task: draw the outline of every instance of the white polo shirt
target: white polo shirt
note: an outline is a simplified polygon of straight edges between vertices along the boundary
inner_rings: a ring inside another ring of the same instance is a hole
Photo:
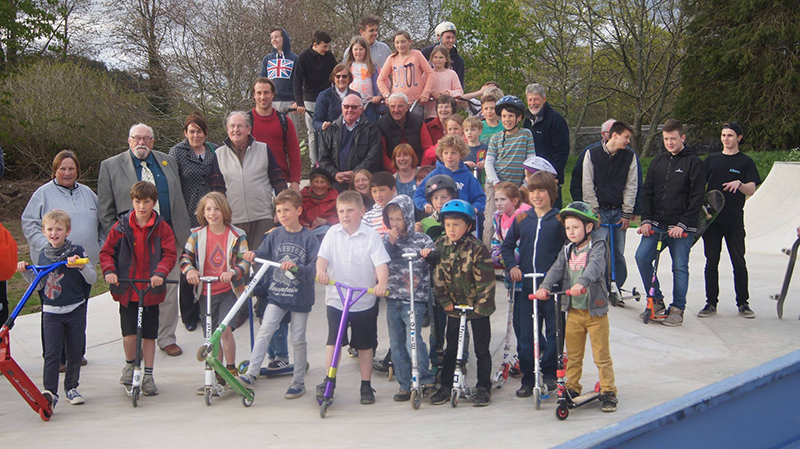
[[[318,257],[323,258],[329,262],[328,273],[331,279],[352,287],[371,288],[377,284],[375,268],[382,264],[388,264],[390,258],[378,233],[371,228],[361,223],[356,231],[351,236],[339,223],[329,229],[320,246]],[[374,306],[376,299],[374,294],[367,293],[356,303],[351,307],[350,312],[356,312],[366,310]],[[326,304],[342,311],[343,305],[335,286],[326,286]]]

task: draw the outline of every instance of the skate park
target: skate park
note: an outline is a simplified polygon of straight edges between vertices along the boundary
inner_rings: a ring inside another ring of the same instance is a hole
[[[733,297],[732,273],[725,249],[720,266],[720,299],[718,315],[704,319],[695,318],[705,301],[703,271],[705,260],[700,243],[693,248],[690,259],[690,284],[684,325],[672,329],[656,323],[646,325],[638,318],[645,301],[610,310],[611,344],[620,403],[617,413],[601,413],[598,402],[572,411],[566,422],[555,419],[555,397],[543,400],[541,410],[534,410],[532,399],[514,397],[520,380],[511,378],[502,389],[493,390],[492,405],[481,410],[462,400],[457,408],[430,405],[426,400],[416,412],[408,404],[391,401],[398,384],[375,372],[372,376],[378,402],[367,406],[358,404],[358,362],[344,355],[340,365],[335,400],[323,421],[312,388],[323,379],[326,326],[322,286],[317,286],[317,303],[309,317],[308,356],[311,368],[306,377],[307,394],[293,401],[282,398],[291,378],[259,379],[253,406],[246,409],[235,392],[228,392],[208,406],[194,391],[203,384],[203,366],[193,355],[204,341],[202,331],[189,332],[179,325],[178,340],[185,354],[171,358],[162,351],[156,353],[155,374],[161,394],[142,398],[135,409],[118,380],[123,361],[117,306],[107,293],[90,300],[86,356],[90,363],[81,370],[81,389],[87,404],[72,407],[66,400],[59,404],[51,421],[44,423],[6,381],[0,381],[0,439],[5,447],[41,447],[57,443],[63,447],[94,446],[134,447],[145,443],[159,447],[222,444],[267,444],[276,447],[466,447],[523,443],[529,447],[578,446],[567,442],[585,435],[583,442],[596,441],[631,428],[633,421],[654,422],[659,416],[650,410],[701,390],[710,397],[726,395],[725,386],[713,386],[800,349],[800,287],[791,285],[781,320],[776,315],[776,302],[769,297],[779,292],[789,258],[780,251],[793,245],[800,220],[800,206],[791,201],[800,193],[800,164],[778,163],[745,208],[751,305],[758,318],[749,321],[738,316]],[[11,333],[12,356],[38,385],[41,381],[40,315],[20,316]],[[499,285],[496,294],[497,310],[492,317],[492,356],[495,370],[502,360],[507,308],[507,292]],[[643,287],[633,262],[639,237],[632,228],[627,234],[628,287]],[[669,299],[671,288],[669,254],[665,251],[659,272],[665,294]],[[236,332],[238,359],[249,358],[249,337],[246,327]],[[586,389],[597,379],[597,372],[587,353],[582,381]],[[379,357],[389,348],[383,309],[379,321]],[[796,423],[800,408],[788,401],[779,412]],[[740,414],[728,426],[747,423],[741,431],[752,431],[747,414]],[[467,381],[474,383],[476,368],[471,356]],[[746,413],[764,416],[775,410],[753,408]],[[762,384],[740,380],[757,394]],[[781,363],[798,365],[796,353]],[[716,430],[735,434],[735,427]],[[681,440],[673,438],[667,442],[673,446]],[[420,333],[427,341],[428,328]]]

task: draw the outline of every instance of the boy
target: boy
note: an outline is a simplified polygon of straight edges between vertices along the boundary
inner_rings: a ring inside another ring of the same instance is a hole
[[[753,194],[757,185],[762,183],[753,159],[739,151],[743,130],[739,124],[732,122],[723,124],[721,135],[724,151],[709,155],[703,162],[706,173],[707,191],[718,189],[724,194],[725,206],[703,235],[705,254],[707,260],[705,268],[706,305],[697,315],[700,319],[716,315],[719,292],[718,268],[723,237],[724,236],[733,267],[736,301],[740,316],[749,319],[755,318],[755,314],[749,306],[748,275],[745,258],[745,236],[743,210],[746,197]]]
[[[593,240],[591,232],[599,223],[599,217],[587,203],[573,202],[560,212],[570,242],[558,254],[558,259],[550,268],[535,297],[540,300],[546,300],[559,282],[565,290],[569,284],[568,294],[561,298],[561,312],[568,312],[564,335],[568,359],[566,375],[567,401],[579,397],[582,387],[580,383],[587,332],[590,338],[594,361],[599,373],[601,393],[602,412],[614,412],[617,408],[616,388],[614,382],[613,363],[610,354],[609,341],[608,298],[605,284],[606,240]]]
[[[552,298],[540,303],[538,317],[539,335],[534,336],[532,315],[533,311],[532,303],[527,299],[529,294],[534,292],[541,279],[528,280],[523,278],[523,273],[546,273],[555,261],[566,239],[564,227],[558,216],[560,210],[553,208],[558,193],[555,175],[545,171],[540,171],[528,175],[529,198],[533,208],[517,214],[501,246],[501,253],[512,280],[522,284],[522,290],[514,300],[513,322],[516,337],[520,369],[523,375],[520,388],[516,392],[517,397],[528,397],[532,395],[535,381],[534,372],[534,337],[539,339],[541,351],[541,370],[544,383],[547,389],[552,392],[556,387],[557,349],[555,342],[555,303]],[[515,249],[519,247],[519,260],[515,256]]]
[[[240,377],[248,385],[254,385],[258,376],[270,342],[274,333],[279,327],[287,312],[291,314],[291,331],[295,364],[292,384],[284,395],[287,400],[301,397],[305,392],[304,376],[306,369],[307,354],[306,331],[308,317],[315,300],[314,281],[319,241],[314,233],[300,224],[299,219],[303,211],[302,205],[303,199],[300,194],[292,190],[283,190],[276,198],[276,212],[282,226],[273,229],[266,237],[257,251],[245,253],[245,259],[251,262],[257,257],[281,263],[281,271],[271,267],[259,286],[268,286],[266,294],[258,296],[266,296],[268,300],[262,323],[259,329],[250,358],[250,364],[246,373]],[[297,273],[286,273],[296,267]]]
[[[411,394],[411,343],[408,334],[410,301],[408,260],[401,257],[407,253],[416,253],[425,248],[434,249],[433,240],[426,234],[414,231],[414,208],[412,200],[407,196],[401,195],[391,200],[383,210],[383,217],[389,231],[384,240],[385,247],[391,259],[388,266],[390,274],[388,288],[390,293],[386,301],[388,330],[389,328],[391,358],[397,380],[400,385],[399,391],[394,397],[395,401],[409,401]],[[428,263],[420,257],[413,262],[414,278],[414,308],[420,324],[425,313],[430,291],[430,272]],[[429,356],[424,339],[418,338],[417,353],[420,385],[433,387],[435,379],[429,368]]]
[[[100,264],[105,280],[109,284],[113,299],[120,303],[120,319],[126,363],[119,382],[124,385],[131,385],[133,380],[135,356],[139,296],[128,282],[119,283],[119,278],[136,279],[149,278],[151,290],[145,295],[141,325],[142,329],[142,350],[145,366],[145,374],[142,383],[142,391],[145,396],[157,395],[158,391],[153,376],[154,356],[159,320],[159,306],[165,299],[164,281],[176,263],[177,257],[173,232],[169,225],[154,209],[158,196],[158,190],[155,185],[145,181],[139,181],[132,186],[130,194],[134,209],[126,213],[113,225],[100,252]],[[147,288],[142,283],[137,288]]]
[[[482,214],[486,206],[486,197],[479,182],[462,161],[470,152],[462,137],[449,135],[442,138],[437,146],[436,153],[441,162],[436,162],[436,167],[428,176],[424,182],[439,174],[443,174],[452,178],[458,188],[458,197],[469,202],[478,214]],[[415,206],[429,214],[433,212],[433,208],[427,200],[427,190],[417,189],[414,194]]]
[[[463,160],[470,169],[479,168],[479,181],[482,181],[483,176],[483,169],[485,161],[486,152],[488,149],[488,145],[480,140],[484,125],[482,121],[476,117],[469,117],[463,121],[463,127],[465,139],[470,151],[468,156]]]
[[[496,103],[504,96],[502,91],[498,87],[486,89],[481,98],[481,110],[483,114],[484,124],[479,140],[483,143],[488,143],[492,136],[499,132],[503,132],[503,126],[499,118],[495,109]]]
[[[67,399],[74,405],[84,404],[84,399],[78,391],[82,354],[85,341],[86,321],[86,299],[97,276],[94,266],[90,264],[61,266],[36,286],[42,302],[42,332],[46,350],[43,370],[44,396],[53,408],[57,404],[58,398],[59,369],[62,349],[66,341],[67,355],[66,371],[64,383]],[[89,258],[82,246],[73,244],[67,239],[71,230],[71,220],[66,211],[55,209],[46,213],[42,220],[42,232],[47,239],[47,244],[39,255],[36,265],[48,265],[65,260],[70,264],[81,258]],[[21,260],[17,265],[17,269],[29,283],[35,278],[34,273],[26,269],[27,263]]]
[[[370,180],[370,186],[372,197],[375,202],[372,209],[363,214],[362,220],[364,224],[377,232],[382,239],[389,231],[384,223],[383,218],[383,209],[396,195],[396,178],[388,172],[378,172],[374,174]]]
[[[301,225],[311,230],[317,236],[322,238],[330,227],[338,222],[335,202],[339,192],[332,188],[333,180],[327,172],[319,168],[314,168],[309,175],[309,185],[303,188],[301,192],[302,198],[302,212],[299,219]]]
[[[364,208],[361,194],[355,191],[344,191],[337,197],[337,211],[340,223],[330,229],[321,244],[316,265],[317,278],[319,283],[326,285],[331,278],[350,286],[363,288],[374,286],[375,295],[367,293],[351,307],[348,317],[348,323],[351,329],[351,341],[344,335],[342,345],[350,345],[357,350],[361,375],[360,400],[361,404],[373,404],[375,400],[374,391],[371,386],[373,350],[377,345],[377,321],[378,309],[376,296],[384,296],[387,289],[389,256],[377,232],[362,222]],[[326,351],[326,367],[330,366],[333,356],[343,306],[335,286],[326,286],[326,297],[328,332]],[[323,382],[316,389],[317,400],[321,400],[327,383]]]
[[[662,127],[663,143],[667,150],[654,158],[649,167],[643,188],[642,205],[643,211],[641,225],[636,232],[643,236],[635,256],[636,262],[645,287],[645,291],[649,291],[653,272],[653,261],[656,257],[657,235],[650,235],[651,230],[669,233],[663,243],[669,248],[672,261],[673,281],[673,300],[669,310],[669,315],[661,324],[672,327],[682,325],[689,279],[688,263],[693,236],[697,229],[705,187],[705,176],[703,164],[693,149],[684,145],[685,136],[682,124],[678,120],[668,119]],[[665,308],[661,288],[655,287],[655,314],[662,314]]]
[[[477,391],[473,400],[473,406],[488,406],[491,401],[491,354],[489,349],[491,336],[490,315],[495,311],[495,278],[493,264],[488,249],[470,232],[475,225],[475,211],[468,202],[461,200],[452,200],[445,204],[440,211],[440,218],[445,228],[445,234],[437,240],[435,246],[439,253],[439,262],[434,269],[434,297],[448,314],[447,323],[446,348],[440,388],[431,398],[431,403],[437,405],[447,403],[450,399],[456,360],[460,326],[459,313],[454,309],[454,305],[467,305],[475,307],[468,317],[471,324],[478,369],[477,380]],[[423,257],[427,257],[431,251],[426,249],[420,252]]]

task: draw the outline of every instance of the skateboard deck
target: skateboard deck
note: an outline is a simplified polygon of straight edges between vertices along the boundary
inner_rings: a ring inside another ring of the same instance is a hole
[[[698,224],[697,231],[693,237],[692,246],[700,239],[707,228],[716,218],[725,205],[725,200],[722,192],[718,190],[711,190],[705,194],[703,204],[701,208],[700,219]]]
[[[800,249],[800,238],[797,238],[789,251],[783,249],[783,252],[788,254],[790,258],[782,286],[781,291],[778,295],[772,295],[771,298],[777,300],[777,313],[780,320],[783,314],[783,306],[785,301],[797,258],[797,254]]]

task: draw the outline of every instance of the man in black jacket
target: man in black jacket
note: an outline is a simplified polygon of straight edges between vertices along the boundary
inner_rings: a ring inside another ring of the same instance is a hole
[[[463,59],[459,54],[455,45],[457,28],[452,22],[441,22],[434,30],[437,41],[436,44],[423,48],[421,51],[425,58],[429,60],[433,49],[438,45],[445,47],[449,52],[452,70],[458,75],[462,89],[465,89],[465,64]]]
[[[342,102],[342,116],[331,124],[321,135],[320,144],[319,167],[336,180],[333,186],[337,191],[341,192],[347,189],[355,171],[365,169],[373,173],[381,170],[382,164],[382,156],[381,135],[376,126],[367,120],[362,118],[363,109],[360,97],[355,94],[349,94]]]
[[[664,125],[662,131],[664,145],[667,151],[655,157],[649,167],[643,188],[642,205],[643,209],[642,223],[638,230],[642,238],[635,257],[646,291],[650,289],[653,271],[653,262],[656,256],[657,235],[650,235],[650,231],[667,232],[668,236],[664,241],[664,245],[669,247],[672,261],[673,283],[673,300],[670,306],[669,315],[662,323],[667,326],[678,326],[682,325],[688,287],[689,275],[688,266],[689,256],[694,234],[697,230],[705,188],[706,178],[702,162],[693,149],[684,146],[685,136],[682,124],[677,120],[669,118]],[[663,313],[665,307],[661,290],[657,287],[654,295],[657,300],[655,307],[657,314]]]

